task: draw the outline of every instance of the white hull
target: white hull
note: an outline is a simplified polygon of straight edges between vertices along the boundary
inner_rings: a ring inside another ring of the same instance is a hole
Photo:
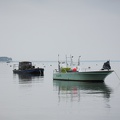
[[[68,72],[64,73],[60,72],[53,73],[53,79],[56,80],[65,80],[80,81],[97,81],[95,82],[100,81],[104,81],[104,80],[109,74],[113,72],[113,70],[108,70],[110,71],[106,70],[102,70],[98,71],[92,71],[78,72]]]

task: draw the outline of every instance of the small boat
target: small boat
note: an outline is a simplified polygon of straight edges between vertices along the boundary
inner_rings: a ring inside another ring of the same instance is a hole
[[[111,71],[110,61],[105,62],[102,69],[98,70],[89,70],[81,71],[83,70],[77,68],[80,68],[80,56],[78,60],[78,65],[77,67],[73,67],[72,55],[71,57],[70,55],[71,62],[69,67],[66,59],[66,67],[62,67],[60,66],[60,62],[58,58],[58,70],[55,70],[53,73],[53,80],[62,80],[77,81],[82,81],[87,82],[85,81],[92,82],[104,82],[105,78],[111,73],[114,71],[112,69]],[[66,58],[67,60],[67,57]]]
[[[22,74],[26,74],[39,75],[44,76],[44,68],[41,68],[37,67],[39,68],[34,68],[36,67],[32,65],[32,62],[28,61],[22,61],[21,63],[20,61],[18,66],[17,64],[18,68],[17,70],[16,68],[16,64],[14,64],[13,68],[14,66],[13,73]]]

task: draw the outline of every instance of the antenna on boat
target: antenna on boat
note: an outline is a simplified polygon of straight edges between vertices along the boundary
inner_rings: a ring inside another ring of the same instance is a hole
[[[67,58],[67,54],[66,57],[66,67],[68,67]]]
[[[67,58],[70,58],[70,66],[74,65],[73,64],[73,60],[71,59],[74,57],[70,55],[70,57],[67,57],[67,54],[66,56],[66,67],[68,67],[68,65]]]
[[[59,53],[58,55],[58,71],[60,71],[60,64],[59,57]]]
[[[70,57],[71,61],[70,66],[73,66],[73,59],[72,61],[73,56],[70,55]]]
[[[80,57],[82,56],[79,56],[78,61],[78,66],[80,66]]]

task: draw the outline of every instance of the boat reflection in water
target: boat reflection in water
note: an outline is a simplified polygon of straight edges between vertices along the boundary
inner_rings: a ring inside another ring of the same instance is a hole
[[[42,82],[43,82],[44,77],[39,75],[40,74],[34,74],[36,75],[30,74],[14,74],[15,79],[17,76],[19,80],[19,84],[24,84],[31,83],[35,82],[33,83]]]
[[[53,84],[55,92],[56,91],[58,91],[59,102],[62,99],[68,99],[66,100],[70,99],[72,101],[80,101],[80,98],[84,96],[84,97],[88,95],[91,95],[92,93],[92,98],[93,96],[101,98],[100,97],[107,99],[111,98],[110,97],[111,92],[112,94],[112,89],[109,87],[104,83],[96,83],[86,82],[70,81],[63,81],[53,80]]]

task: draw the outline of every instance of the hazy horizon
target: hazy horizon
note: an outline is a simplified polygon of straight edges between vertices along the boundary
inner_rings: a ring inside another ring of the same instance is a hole
[[[73,0],[75,1],[69,0],[43,0],[45,1],[39,0],[0,0],[0,56],[5,56],[10,57],[14,60],[34,60],[39,61],[48,60],[53,61],[58,59],[58,54],[60,55],[60,59],[65,59],[65,55],[73,55],[77,59],[80,55],[82,60],[120,60],[120,55],[119,53],[120,49],[119,44],[120,46],[120,33],[119,35],[120,27],[120,1],[116,0]]]

